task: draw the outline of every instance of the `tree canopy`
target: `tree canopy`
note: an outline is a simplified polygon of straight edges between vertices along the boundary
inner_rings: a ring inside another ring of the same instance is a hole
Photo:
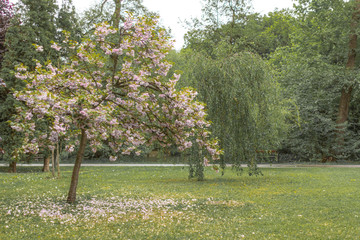
[[[176,90],[175,86],[180,76],[176,74],[169,80],[165,77],[171,65],[164,59],[167,53],[172,47],[164,31],[157,29],[155,19],[143,17],[136,20],[129,17],[120,30],[116,30],[104,23],[97,26],[92,37],[78,44],[72,41],[67,46],[73,53],[67,64],[58,66],[48,61],[44,66],[38,61],[35,71],[27,71],[27,67],[18,65],[16,77],[26,81],[26,86],[23,90],[15,92],[16,99],[25,103],[26,107],[18,108],[18,114],[16,119],[11,125],[16,131],[24,132],[25,136],[22,147],[16,150],[13,155],[16,159],[22,154],[38,151],[39,147],[47,147],[52,148],[60,136],[64,136],[67,142],[66,150],[72,151],[75,145],[80,145],[76,164],[80,164],[86,141],[87,139],[94,152],[104,142],[108,144],[115,153],[129,154],[133,152],[140,154],[138,147],[144,144],[151,144],[157,140],[163,147],[178,146],[180,152],[195,146],[206,151],[215,161],[221,153],[217,146],[217,141],[209,139],[210,133],[206,130],[210,124],[205,119],[204,105],[194,100],[197,94],[192,88],[186,88],[180,91]],[[50,119],[50,131],[46,133],[37,130],[38,119]],[[58,51],[65,47],[55,43],[51,46]],[[208,162],[206,158],[198,160],[201,167]],[[73,202],[75,198],[74,193],[69,194],[68,201]],[[42,46],[37,46],[39,52]],[[114,155],[110,160],[116,160]]]

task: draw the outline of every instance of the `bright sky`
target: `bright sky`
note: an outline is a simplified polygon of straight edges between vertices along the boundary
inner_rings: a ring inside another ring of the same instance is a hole
[[[186,30],[179,21],[182,20],[189,19],[192,17],[201,17],[201,0],[143,0],[143,4],[151,11],[156,12],[160,14],[161,20],[164,26],[172,29],[172,34],[176,41],[175,46],[176,49],[180,49],[183,44],[183,37],[186,32]],[[293,4],[293,0],[252,0],[252,4],[255,11],[263,14],[272,11],[276,8],[280,9],[287,8],[291,8]],[[100,0],[72,0],[78,12],[81,12]],[[12,2],[16,2],[18,0],[9,0]],[[61,0],[57,1],[61,3]]]
[[[201,17],[201,0],[143,0],[143,3],[149,10],[154,11],[159,13],[163,24],[167,27],[170,27],[172,30],[172,34],[176,41],[175,44],[175,48],[179,50],[184,45],[183,37],[186,32],[186,30],[180,22],[180,20],[190,19],[192,17]],[[292,7],[293,3],[292,0],[252,0],[252,4],[255,11],[264,14],[274,10],[276,8],[280,9]],[[73,0],[76,1],[82,1],[80,0]]]
[[[176,49],[180,49],[183,44],[183,37],[186,32],[186,30],[180,22],[180,20],[190,19],[192,17],[201,17],[201,0],[143,0],[143,4],[151,11],[159,13],[162,21],[163,25],[172,29],[172,34],[176,41],[175,46]],[[276,8],[280,9],[292,7],[294,1],[290,0],[251,0],[255,11],[263,14],[272,11]],[[85,9],[95,1],[100,1],[98,0],[72,0],[77,9],[81,11]]]

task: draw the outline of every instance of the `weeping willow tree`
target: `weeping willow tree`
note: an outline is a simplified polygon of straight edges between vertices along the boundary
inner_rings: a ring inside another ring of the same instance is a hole
[[[286,132],[287,126],[285,122],[287,113],[286,102],[281,97],[280,87],[275,80],[269,67],[259,56],[248,52],[224,55],[215,59],[207,57],[200,53],[195,53],[188,49],[179,54],[172,54],[173,61],[177,63],[176,67],[184,72],[180,86],[192,86],[198,90],[200,100],[207,104],[209,118],[212,122],[212,134],[218,138],[224,151],[222,164],[231,163],[236,170],[242,171],[241,164],[247,163],[249,167],[249,175],[259,174],[256,163],[256,152],[260,150],[273,150],[277,148]]]

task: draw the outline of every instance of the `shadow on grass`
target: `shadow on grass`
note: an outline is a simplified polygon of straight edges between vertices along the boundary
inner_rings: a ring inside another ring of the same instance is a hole
[[[42,167],[37,167],[33,166],[29,167],[28,166],[24,167],[22,165],[21,167],[17,167],[16,171],[18,171],[15,173],[37,173],[42,172]],[[10,168],[6,166],[1,166],[0,169],[0,173],[5,173],[14,174],[10,172],[9,171]]]
[[[221,185],[243,186],[245,185],[249,186],[253,185],[254,186],[258,186],[264,184],[270,184],[275,183],[280,184],[286,181],[286,177],[278,176],[261,176],[257,177],[251,176],[232,176],[230,177],[225,175],[224,177],[206,178],[201,181],[195,179],[181,178],[174,178],[170,179],[166,178],[162,179],[153,179],[154,183],[165,184],[171,184],[180,185],[184,184],[188,185],[190,184],[194,185],[203,186],[210,185],[208,186]]]

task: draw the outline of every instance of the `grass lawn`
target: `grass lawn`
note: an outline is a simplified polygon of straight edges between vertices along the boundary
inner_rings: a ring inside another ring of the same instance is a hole
[[[260,177],[238,176],[228,169],[224,177],[206,168],[206,181],[187,180],[188,170],[181,167],[82,167],[78,190],[78,202],[75,206],[66,204],[64,200],[69,186],[71,171],[71,167],[62,167],[62,179],[52,179],[48,173],[39,173],[40,168],[30,167],[19,167],[20,173],[14,174],[0,172],[0,239],[159,239],[360,239],[360,169],[342,168],[306,168],[262,169],[264,176]]]

